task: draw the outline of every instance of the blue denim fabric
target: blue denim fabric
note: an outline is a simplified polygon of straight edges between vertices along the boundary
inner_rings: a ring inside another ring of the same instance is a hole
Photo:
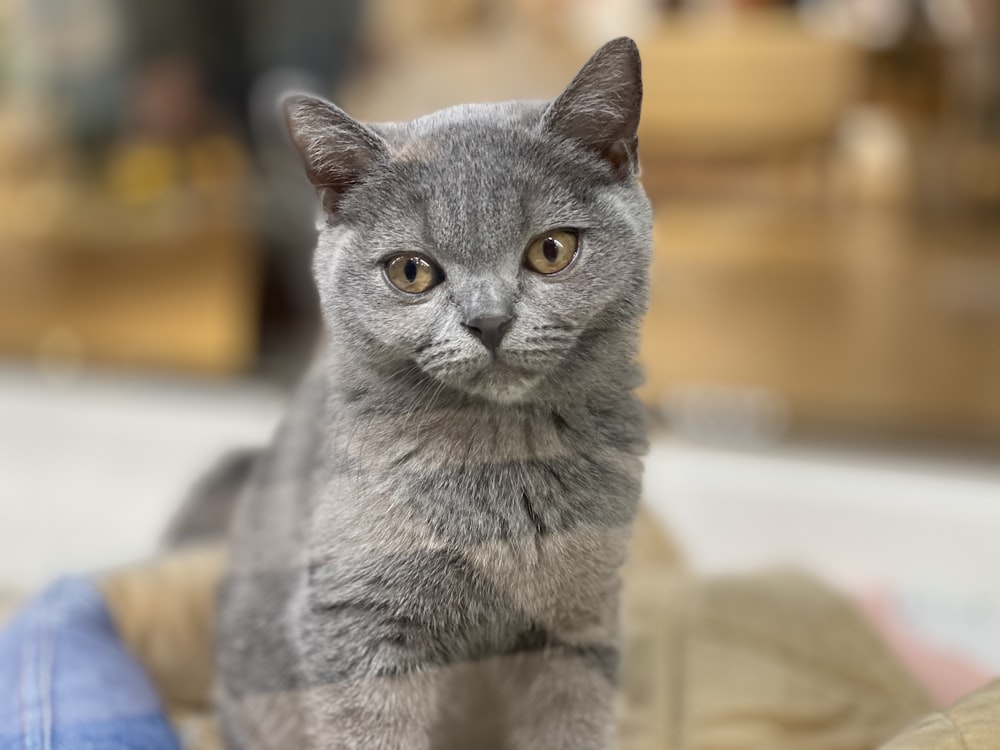
[[[148,678],[121,644],[99,592],[90,581],[80,578],[68,578],[58,581],[30,603],[0,631],[0,750],[179,750],[179,743],[162,713],[159,701]]]

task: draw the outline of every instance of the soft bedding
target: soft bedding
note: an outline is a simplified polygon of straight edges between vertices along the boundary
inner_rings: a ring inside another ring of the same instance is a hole
[[[806,576],[785,570],[706,580],[690,575],[654,522],[645,516],[638,523],[631,564],[626,569],[623,613],[626,650],[619,704],[621,750],[989,750],[1000,748],[1000,681],[964,697],[949,709],[940,710],[854,603]],[[191,547],[144,564],[89,579],[65,579],[34,599],[0,630],[0,748],[48,748],[52,750],[172,750],[177,747],[216,750],[221,747],[211,710],[214,590],[225,561],[222,547]]]

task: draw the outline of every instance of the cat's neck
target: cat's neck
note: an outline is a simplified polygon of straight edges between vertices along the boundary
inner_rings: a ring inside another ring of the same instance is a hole
[[[405,362],[377,367],[329,355],[324,362],[329,424],[354,444],[362,433],[371,449],[396,453],[392,446],[431,446],[437,451],[461,451],[490,452],[498,458],[524,459],[550,451],[555,444],[574,445],[584,451],[607,445],[632,453],[642,453],[645,445],[642,411],[632,392],[639,381],[638,369],[630,360],[609,356],[595,376],[586,376],[596,365],[590,362],[586,368],[563,367],[521,401],[505,403],[448,389]]]

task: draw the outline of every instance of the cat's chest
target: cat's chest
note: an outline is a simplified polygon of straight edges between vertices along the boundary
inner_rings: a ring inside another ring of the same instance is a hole
[[[407,559],[441,549],[463,556],[485,579],[534,603],[564,599],[568,590],[603,591],[622,561],[624,542],[639,494],[639,461],[633,456],[595,440],[576,445],[554,440],[538,441],[539,430],[516,446],[517,435],[500,446],[495,436],[478,444],[457,441],[449,445],[431,441],[420,445],[404,439],[360,461],[344,462],[345,469],[331,475],[326,494],[313,519],[313,558],[364,559]]]
[[[431,610],[439,617],[442,598],[455,601],[455,612],[494,612],[485,620],[497,624],[519,612],[516,622],[531,622],[560,631],[611,627],[605,620],[615,593],[629,528],[639,494],[640,463],[633,453],[576,431],[559,434],[558,425],[467,418],[458,413],[437,431],[414,434],[384,424],[332,445],[330,468],[319,488],[308,532],[310,565],[333,573],[313,582],[316,597],[338,603],[362,590],[366,596],[384,597],[418,620]]]
[[[351,517],[348,523],[371,524],[371,532],[378,536],[387,529],[398,528],[405,536],[414,535],[448,546],[531,541],[531,546],[554,535],[575,533],[582,528],[597,528],[627,524],[638,489],[638,460],[597,441],[578,446],[551,439],[540,445],[527,439],[514,450],[510,444],[498,450],[494,439],[475,444],[472,434],[467,442],[430,442],[420,445],[408,440],[371,456],[365,461],[344,462],[349,468],[330,477],[336,489],[331,499]]]

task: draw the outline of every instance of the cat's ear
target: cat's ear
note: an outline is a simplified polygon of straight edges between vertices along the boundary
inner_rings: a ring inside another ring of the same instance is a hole
[[[309,180],[316,188],[327,211],[333,212],[344,192],[357,183],[367,173],[388,157],[388,146],[379,134],[355,120],[338,107],[321,99],[305,95],[296,94],[285,97],[281,104],[292,141],[303,160]]]
[[[630,38],[622,37],[607,43],[595,53],[561,95],[550,105],[543,118],[543,127],[550,132],[579,143],[597,153],[611,164],[621,176],[632,177],[638,169],[637,136],[642,96],[641,63],[637,47]]]

